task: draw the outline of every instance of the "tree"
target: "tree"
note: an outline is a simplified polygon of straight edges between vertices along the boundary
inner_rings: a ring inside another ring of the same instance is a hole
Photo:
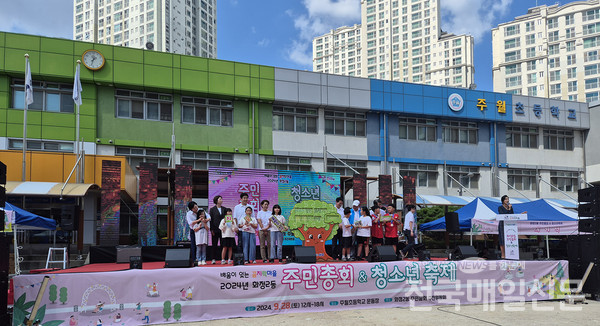
[[[295,236],[303,241],[303,246],[311,246],[315,247],[316,256],[318,260],[328,260],[332,258],[325,252],[325,241],[332,239],[335,235],[335,231],[341,222],[341,218],[334,205],[323,201],[312,200],[303,201],[295,205],[291,212],[288,225],[291,231]]]
[[[67,289],[66,287],[62,287],[60,288],[60,292],[59,294],[61,303],[64,304],[67,302]]]
[[[181,318],[182,317],[181,312],[181,304],[178,303],[174,305],[173,318],[177,321],[179,321]]]
[[[171,301],[165,301],[163,307],[163,316],[167,322],[170,317],[171,317]]]
[[[55,302],[57,299],[57,285],[53,284],[49,286],[49,301],[50,299],[51,303],[55,303]]]

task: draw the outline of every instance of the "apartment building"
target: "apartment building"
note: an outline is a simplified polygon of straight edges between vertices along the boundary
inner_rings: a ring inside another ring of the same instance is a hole
[[[575,101],[587,102],[598,101],[600,88],[600,62],[598,52],[600,41],[600,2],[596,0],[570,2],[564,5],[540,6],[529,9],[526,15],[517,17],[512,21],[500,24],[492,30],[493,52],[493,73],[494,91]]]
[[[217,4],[215,0],[74,0],[73,23],[73,36],[75,40],[97,43],[197,56],[216,58],[217,54],[217,27],[216,23],[217,13]]]
[[[456,35],[445,32],[441,29],[441,21],[439,0],[361,0],[361,24],[350,27],[345,26],[335,29],[324,35],[313,38],[313,71],[342,75],[364,77],[398,81],[469,88],[474,87],[473,44],[473,37],[468,35]]]

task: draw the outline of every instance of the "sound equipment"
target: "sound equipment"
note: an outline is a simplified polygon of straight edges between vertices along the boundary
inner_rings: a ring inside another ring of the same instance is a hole
[[[500,250],[489,248],[491,249],[487,249],[487,254],[486,252],[485,258],[488,260],[500,260],[501,258],[501,254]]]
[[[600,233],[600,218],[581,218],[583,219],[579,219],[578,226],[578,228],[579,232],[592,233]]]
[[[595,202],[582,204],[582,203],[579,204],[578,209],[578,216],[583,217],[600,217],[600,200]]]
[[[590,262],[600,262],[600,236],[596,234],[597,235],[582,235],[580,245],[581,243],[581,257],[582,263],[586,264]]]
[[[297,263],[316,263],[316,252],[314,247],[312,246],[295,246],[294,248],[293,257],[293,261]]]
[[[465,245],[457,245],[455,249],[451,255],[451,260],[462,260],[473,257],[478,257],[478,254],[474,247]]]
[[[245,264],[244,258],[244,254],[239,252],[237,252],[233,254],[233,264],[234,266],[243,265]]]
[[[78,230],[79,210],[78,206],[74,205],[65,205],[61,207],[61,226],[63,230],[69,231]],[[123,262],[129,262],[128,261]]]
[[[456,233],[460,232],[460,228],[458,216],[458,213],[454,212],[448,212],[445,214],[446,230],[447,232],[452,233]]]
[[[5,207],[6,205],[6,190],[4,186],[0,186],[0,207]]]
[[[578,202],[589,202],[600,201],[600,187],[588,187],[590,188],[579,189],[578,192]]]
[[[0,324],[9,325],[11,324],[10,319],[8,314],[7,303],[7,295],[3,294],[8,293],[9,287],[9,250],[8,250],[10,243],[9,239],[4,233],[0,233],[0,248],[3,248],[0,251],[0,293],[3,293],[0,296]]]
[[[382,245],[380,246],[376,246],[371,250],[367,259],[370,262],[393,261],[399,260],[394,250],[393,246],[389,245]]]
[[[132,261],[130,260],[132,256],[142,256],[142,249],[141,247],[129,246],[117,246],[116,264],[117,263],[129,263]]]
[[[419,261],[430,261],[431,259],[431,255],[429,250],[422,250],[418,251],[418,257]]]
[[[567,254],[570,266],[571,264],[580,263],[581,261],[581,246],[580,242],[583,237],[583,235],[569,235],[567,238]]]
[[[130,265],[130,269],[142,269],[142,257],[140,256],[130,256],[129,259]]]
[[[7,169],[6,164],[5,164],[2,162],[0,162],[0,184],[5,185],[7,181],[6,177]],[[1,206],[4,207],[4,205]]]
[[[165,268],[191,267],[190,249],[167,249],[165,256]]]

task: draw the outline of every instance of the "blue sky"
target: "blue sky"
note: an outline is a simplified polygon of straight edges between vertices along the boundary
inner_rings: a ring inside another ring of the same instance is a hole
[[[311,39],[339,26],[360,23],[360,0],[217,0],[217,49],[219,59],[259,64],[303,70],[311,70]],[[441,0],[442,14],[442,29],[455,34],[469,33],[475,37],[475,82],[479,90],[493,90],[492,77],[491,28],[526,13],[528,8],[543,4],[552,5],[557,1],[535,0]],[[5,31],[72,39],[72,0],[30,0],[26,1],[0,0],[0,30]]]

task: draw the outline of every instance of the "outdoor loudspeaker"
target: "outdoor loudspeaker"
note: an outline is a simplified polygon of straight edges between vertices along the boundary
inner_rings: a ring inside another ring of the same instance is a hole
[[[429,250],[422,250],[418,251],[418,257],[419,261],[430,261],[431,259],[431,255]]]
[[[140,256],[131,256],[129,257],[130,265],[130,269],[142,269],[142,257]]]
[[[460,227],[459,222],[458,213],[454,212],[448,212],[445,214],[446,230],[446,231],[452,233],[456,233],[460,232]]]
[[[167,249],[165,256],[165,268],[189,267],[191,266],[190,259],[190,249]]]
[[[393,246],[389,245],[380,245],[382,246],[377,246],[372,249],[369,255],[368,261],[372,262],[387,261],[394,261],[398,259],[398,258],[394,250]]]
[[[295,246],[294,249],[294,262],[299,263],[316,263],[316,252],[314,247],[312,246]]]
[[[78,206],[74,205],[63,205],[61,208],[61,226],[63,230],[72,231],[78,229],[79,215],[79,210]],[[123,262],[129,262],[127,260]]]
[[[582,203],[585,202],[589,202],[600,201],[600,187],[588,187],[590,188],[579,189],[578,192],[578,202]]]
[[[600,217],[600,201],[596,201],[598,202],[594,202],[585,204],[579,204],[578,209],[578,216],[581,217]]]
[[[474,247],[465,245],[458,245],[452,254],[452,260],[461,260],[466,259],[472,257],[478,257],[478,254]]]
[[[235,266],[240,265],[244,265],[244,254],[242,253],[237,252],[233,254],[233,265]]]
[[[131,257],[134,256],[140,256],[142,255],[141,251],[141,247],[117,246],[116,251],[117,249],[116,263],[126,263],[131,262]]]
[[[6,183],[6,177],[7,169],[6,165],[2,162],[0,160],[0,184],[5,185]],[[1,206],[4,207],[4,205]]]
[[[579,219],[578,226],[578,228],[579,232],[592,233],[600,233],[600,218],[591,218],[587,219]]]

